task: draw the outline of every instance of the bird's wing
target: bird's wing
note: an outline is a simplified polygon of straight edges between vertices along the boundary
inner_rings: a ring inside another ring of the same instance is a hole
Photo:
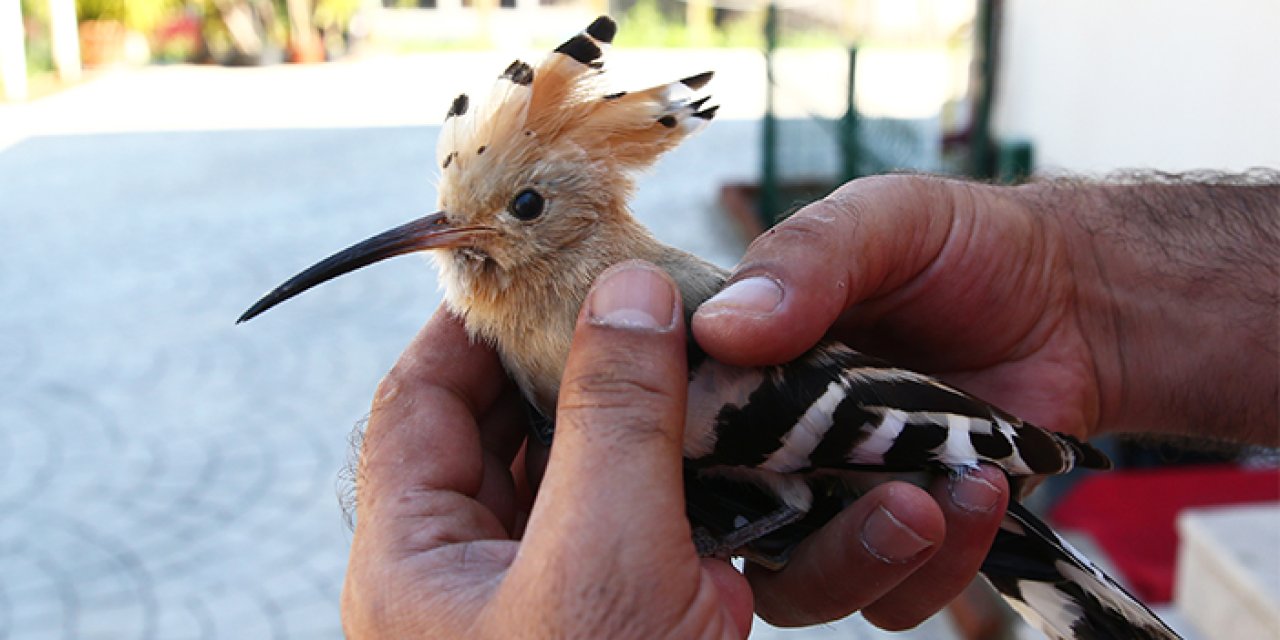
[[[1012,500],[994,543],[982,567],[983,575],[1021,615],[1053,639],[1110,638],[1133,640],[1172,640],[1180,637],[1145,606],[1024,507]]]
[[[706,466],[736,466],[758,468],[779,473],[802,472],[815,469],[860,469],[906,471],[943,467],[956,471],[972,468],[983,461],[997,465],[1013,477],[1063,473],[1077,466],[1106,469],[1111,464],[1101,452],[1067,435],[1054,433],[1024,422],[980,400],[929,377],[889,365],[837,343],[823,343],[792,363],[761,369],[732,368],[707,359],[692,373],[686,435],[686,456]]]

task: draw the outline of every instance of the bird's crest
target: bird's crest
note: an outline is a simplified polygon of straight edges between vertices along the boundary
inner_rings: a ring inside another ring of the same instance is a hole
[[[697,98],[695,92],[711,80],[711,71],[640,91],[606,94],[600,79],[604,69],[604,57],[616,31],[616,23],[602,15],[583,31],[563,43],[535,67],[517,59],[507,67],[486,99],[474,101],[464,93],[453,100],[443,125],[436,155],[442,175],[442,187],[471,175],[483,176],[509,163],[522,164],[531,159],[587,162],[627,173],[650,166],[657,157],[706,124],[719,107],[706,105],[707,97]]]

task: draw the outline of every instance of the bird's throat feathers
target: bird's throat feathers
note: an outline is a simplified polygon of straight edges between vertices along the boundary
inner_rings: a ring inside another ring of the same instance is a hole
[[[626,212],[624,222],[598,226],[596,232],[574,244],[558,248],[543,259],[520,265],[520,273],[510,273],[492,259],[456,250],[435,253],[445,291],[445,301],[451,311],[462,318],[470,336],[493,345],[528,398],[547,415],[551,417],[577,317],[594,280],[608,267],[632,259],[646,260],[663,268],[677,283],[687,315],[722,286],[727,273],[693,255],[662,243]]]

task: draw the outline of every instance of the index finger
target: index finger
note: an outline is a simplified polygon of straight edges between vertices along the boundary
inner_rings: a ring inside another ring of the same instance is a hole
[[[370,498],[420,489],[440,489],[473,496],[479,491],[483,477],[481,437],[477,423],[501,395],[508,381],[496,355],[490,347],[470,340],[460,320],[441,307],[402,353],[400,359],[378,386],[363,444],[360,474],[361,509],[370,506]]]

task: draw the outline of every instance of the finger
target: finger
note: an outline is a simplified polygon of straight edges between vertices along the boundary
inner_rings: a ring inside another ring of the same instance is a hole
[[[926,269],[946,243],[950,229],[954,183],[924,177],[886,176],[851,181],[824,199],[811,204],[754,240],[732,277],[730,285],[699,308],[693,318],[693,332],[700,346],[717,360],[738,365],[774,364],[795,358],[818,341],[847,307],[899,287]]]
[[[550,454],[550,448],[535,438],[529,438],[527,442],[525,453],[525,479],[531,495],[536,495],[542,482]]]
[[[1003,516],[1008,497],[1008,484],[1003,472],[993,467],[985,466],[976,471],[935,481],[930,492],[941,507],[946,523],[946,537],[936,554],[885,596],[863,609],[864,618],[876,625],[887,630],[902,630],[914,627],[949,603],[965,589],[976,574],[987,554]]]
[[[485,477],[480,434],[475,420],[488,411],[507,385],[496,355],[488,347],[471,342],[458,319],[441,309],[429,321],[377,388],[362,453],[359,493],[359,519],[362,524],[381,509],[413,508],[422,516],[443,513],[479,493]],[[463,522],[492,525],[492,515],[459,514]],[[456,498],[440,495],[428,500],[432,493],[458,494]],[[413,501],[401,500],[406,496],[415,496]]]
[[[529,417],[522,400],[522,395],[518,387],[508,379],[502,391],[489,408],[479,420],[479,427],[482,447],[505,467],[510,467],[525,441],[529,428]]]
[[[753,619],[753,596],[749,585],[742,574],[737,571],[728,561],[716,558],[702,558],[700,562],[704,575],[714,586],[724,607],[725,612],[738,632],[735,637],[749,637]]]
[[[605,557],[617,553],[615,562],[571,563],[584,569],[609,572],[595,579],[615,580],[619,562],[658,563],[654,556],[681,544],[688,549],[687,564],[697,568],[683,507],[681,448],[687,378],[680,300],[668,275],[648,263],[628,262],[610,269],[601,276],[584,304],[562,381],[556,419],[557,433],[524,539],[531,555]],[[628,546],[645,552],[623,554]]]
[[[475,416],[486,413],[507,383],[494,353],[486,347],[471,343],[459,321],[442,309],[429,320],[378,387],[362,449],[358,486],[358,516],[343,593],[344,624],[350,629],[371,629],[400,618],[416,629],[447,624],[440,615],[426,622],[416,615],[430,609],[420,599],[406,612],[404,593],[428,594],[426,598],[491,584],[493,575],[507,568],[515,548],[491,543],[451,544],[456,542],[506,538],[507,525],[473,496],[494,493],[501,480],[487,470],[497,465],[482,463],[482,444]],[[455,598],[451,609],[459,619],[474,615]],[[385,632],[386,637],[404,637],[404,628]]]
[[[890,482],[874,488],[798,546],[786,567],[776,573],[752,564],[747,566],[747,576],[756,595],[756,612],[767,621],[778,626],[802,626],[832,621],[846,616],[878,600],[909,576],[936,552],[945,534],[943,514],[934,499],[922,489],[903,482]]]
[[[477,501],[496,515],[512,538],[517,537],[520,524],[521,512],[527,513],[531,500],[526,500],[523,492],[523,462],[517,477],[516,458],[525,442],[528,429],[528,417],[518,388],[508,380],[503,391],[485,414],[479,420],[479,432],[483,454],[483,480],[480,488],[474,496]]]

